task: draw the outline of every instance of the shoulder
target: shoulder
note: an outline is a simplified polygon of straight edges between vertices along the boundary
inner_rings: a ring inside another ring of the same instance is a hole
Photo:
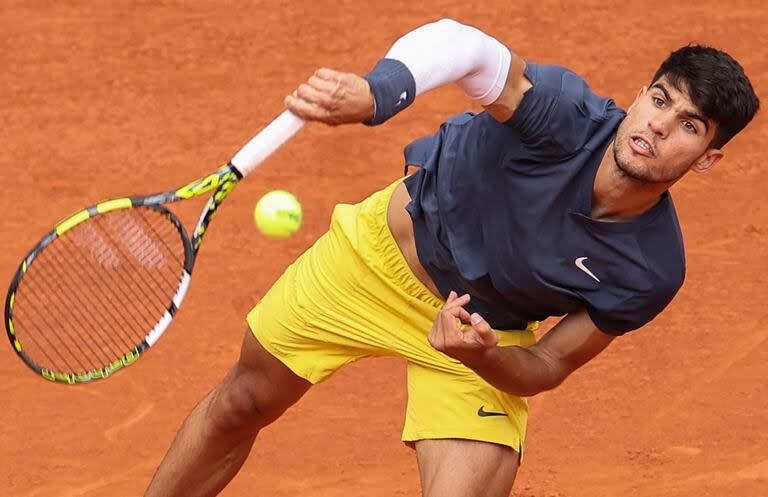
[[[505,124],[519,132],[522,138],[531,146],[551,148],[553,156],[563,157],[576,153],[584,147],[595,134],[621,120],[625,114],[611,98],[601,96],[592,91],[589,85],[583,78],[571,70],[561,66],[539,64],[528,62],[524,73],[531,83],[531,87],[524,95],[522,100],[512,116]]]
[[[527,61],[524,74],[531,84],[530,88],[524,93],[523,101],[540,99],[555,100],[566,105],[589,105],[590,117],[597,119],[604,118],[611,108],[615,106],[612,99],[600,96],[593,92],[585,79],[570,69],[559,65],[543,64]]]

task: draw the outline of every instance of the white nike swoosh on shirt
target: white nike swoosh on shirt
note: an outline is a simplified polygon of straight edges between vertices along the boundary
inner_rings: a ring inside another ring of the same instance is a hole
[[[581,270],[598,282],[600,282],[600,280],[584,265],[584,261],[588,259],[588,257],[580,257],[575,260],[575,265]]]

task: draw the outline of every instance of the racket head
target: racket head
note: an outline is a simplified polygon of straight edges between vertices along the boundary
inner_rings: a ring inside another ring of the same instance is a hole
[[[145,197],[113,199],[93,205],[66,218],[40,240],[19,265],[10,285],[5,304],[5,324],[8,337],[15,352],[34,371],[48,380],[70,384],[84,383],[107,377],[133,363],[164,333],[186,293],[195,255],[189,236],[180,220],[163,205],[150,203]]]

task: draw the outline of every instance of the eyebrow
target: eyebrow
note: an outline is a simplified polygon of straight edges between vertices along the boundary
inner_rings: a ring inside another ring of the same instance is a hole
[[[680,113],[684,116],[690,119],[698,120],[704,124],[705,130],[705,135],[709,128],[708,119],[701,114],[694,111],[684,110]],[[652,88],[656,88],[663,92],[667,101],[674,103],[674,99],[672,99],[668,91],[662,82],[657,82],[652,85]]]

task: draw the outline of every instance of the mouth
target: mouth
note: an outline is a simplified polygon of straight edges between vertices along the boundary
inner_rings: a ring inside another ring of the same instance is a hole
[[[629,146],[635,153],[651,158],[655,157],[655,153],[653,148],[649,141],[648,141],[641,135],[631,135],[629,138]]]

